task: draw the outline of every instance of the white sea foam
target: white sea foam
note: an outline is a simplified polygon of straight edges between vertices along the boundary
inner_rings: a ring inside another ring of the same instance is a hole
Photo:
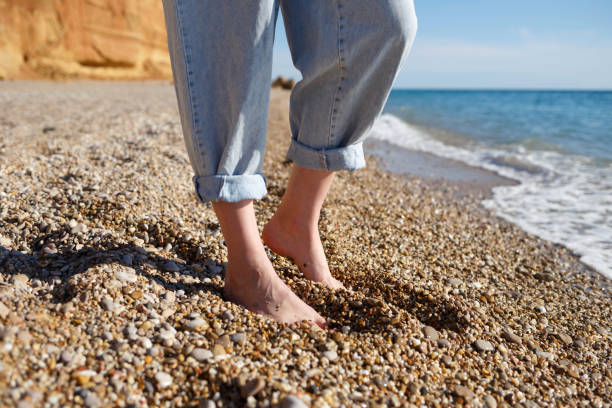
[[[590,158],[549,151],[528,150],[519,145],[500,148],[491,148],[479,145],[471,145],[464,148],[448,145],[436,139],[425,129],[409,124],[390,114],[384,114],[372,128],[371,137],[411,150],[423,151],[493,171],[503,176],[519,181],[519,185],[494,187],[492,198],[482,202],[485,206],[494,210],[496,214],[518,225],[527,232],[566,246],[581,256],[581,260],[612,279],[612,163],[594,164]]]

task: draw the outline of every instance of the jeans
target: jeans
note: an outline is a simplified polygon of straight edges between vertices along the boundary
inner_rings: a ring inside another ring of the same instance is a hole
[[[412,0],[163,0],[174,82],[186,147],[195,174],[193,180],[199,201],[236,201],[261,198],[266,192],[265,180],[261,172],[264,154],[275,26],[279,7],[282,12],[293,62],[303,77],[292,90],[290,102],[291,143],[286,157],[300,166],[311,169],[354,170],[365,166],[362,142],[383,107],[398,71],[414,39],[417,23]]]

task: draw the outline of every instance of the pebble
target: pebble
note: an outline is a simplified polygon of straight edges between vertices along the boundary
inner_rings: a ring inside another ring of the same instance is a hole
[[[5,319],[8,315],[10,311],[8,307],[2,302],[0,302],[0,318]]]
[[[76,355],[77,354],[70,350],[65,350],[61,352],[60,358],[63,363],[67,365],[71,364],[71,363]]]
[[[134,256],[131,254],[122,254],[120,258],[121,263],[126,266],[132,266],[133,264]]]
[[[300,399],[296,396],[292,395],[286,395],[281,401],[280,408],[307,408],[307,405]]]
[[[534,309],[535,311],[541,314],[545,314],[547,311],[544,305],[538,305],[534,307]]]
[[[84,404],[89,408],[96,408],[102,406],[102,403],[96,394],[90,391],[86,393],[88,394],[87,395],[84,400]]]
[[[13,275],[11,279],[11,283],[14,285],[15,289],[21,290],[25,290],[28,286],[29,277],[27,275],[23,274],[15,274],[17,275]]]
[[[447,339],[441,338],[437,340],[437,343],[438,347],[442,348],[446,348],[450,346],[450,342]]]
[[[335,361],[338,357],[338,355],[336,351],[332,350],[329,350],[322,353],[322,356],[326,358],[331,362]]]
[[[201,399],[198,404],[198,408],[216,408],[216,404],[213,400],[209,399]]]
[[[223,267],[216,265],[212,264],[214,265],[208,265],[207,268],[211,273],[217,275],[221,273],[223,271]]]
[[[226,354],[225,348],[221,345],[219,344],[215,344],[213,347],[212,352],[214,356],[222,356]]]
[[[241,389],[241,395],[244,399],[255,395],[261,391],[265,386],[265,381],[260,377],[255,377],[246,382]]]
[[[469,403],[470,402],[475,398],[475,393],[474,395],[473,391],[466,387],[461,385],[456,385],[455,388],[455,394],[460,397],[462,397],[465,401]]]
[[[558,333],[557,336],[566,346],[572,345],[573,341],[572,337],[564,333]]]
[[[240,332],[236,333],[231,336],[231,340],[235,343],[240,344],[244,344],[246,340],[246,334],[243,332]]]
[[[426,326],[423,328],[423,332],[426,338],[435,341],[439,339],[439,335],[438,331],[434,328],[430,326]]]
[[[120,270],[115,273],[115,278],[119,281],[123,283],[133,283],[137,281],[137,277],[135,272],[134,271],[126,270]]]
[[[212,358],[213,357],[213,353],[209,350],[201,348],[196,348],[191,351],[190,355],[195,359],[200,362],[208,360]]]
[[[497,408],[498,405],[496,400],[493,396],[489,395],[485,395],[483,399],[484,399],[484,402],[487,408]]]
[[[489,341],[480,339],[474,342],[474,345],[477,350],[482,352],[493,351],[494,351],[494,347],[493,346]]]
[[[159,338],[163,340],[170,340],[175,338],[175,332],[171,330],[165,329],[159,331]]]
[[[522,344],[522,339],[511,330],[507,328],[503,331],[503,332],[502,336],[508,341],[519,345]]]
[[[106,296],[101,300],[100,304],[103,309],[107,311],[114,311],[116,306],[112,298],[108,296]]]
[[[454,287],[461,286],[463,283],[463,281],[457,278],[451,278],[447,279],[447,284],[451,286],[456,286]]]
[[[177,264],[174,261],[168,260],[161,264],[161,269],[167,272],[178,272],[181,270]]]
[[[207,321],[201,318],[195,318],[184,323],[185,328],[192,331],[203,331],[207,329],[208,329],[209,325]]]
[[[168,387],[172,384],[173,380],[172,376],[170,374],[163,372],[159,372],[155,374],[155,380],[159,389],[164,389]]]

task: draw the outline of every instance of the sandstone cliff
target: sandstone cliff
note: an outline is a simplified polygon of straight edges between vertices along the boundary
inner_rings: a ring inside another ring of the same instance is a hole
[[[56,79],[80,77],[118,79],[171,78],[171,70],[167,48],[162,0],[0,0],[0,78],[51,78]]]

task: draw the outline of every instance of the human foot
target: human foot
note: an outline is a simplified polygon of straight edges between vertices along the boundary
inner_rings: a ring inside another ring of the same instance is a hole
[[[264,242],[271,250],[279,255],[289,258],[297,266],[307,279],[324,284],[332,289],[346,289],[343,284],[332,276],[328,266],[324,251],[317,229],[289,220],[283,219],[282,215],[277,212],[265,226],[262,234],[262,238]]]
[[[302,321],[308,321],[321,327],[325,327],[326,323],[324,318],[292,292],[290,288],[278,277],[265,253],[230,259],[226,269],[224,296],[228,300],[241,305],[253,312],[266,316],[280,322],[291,323]]]

